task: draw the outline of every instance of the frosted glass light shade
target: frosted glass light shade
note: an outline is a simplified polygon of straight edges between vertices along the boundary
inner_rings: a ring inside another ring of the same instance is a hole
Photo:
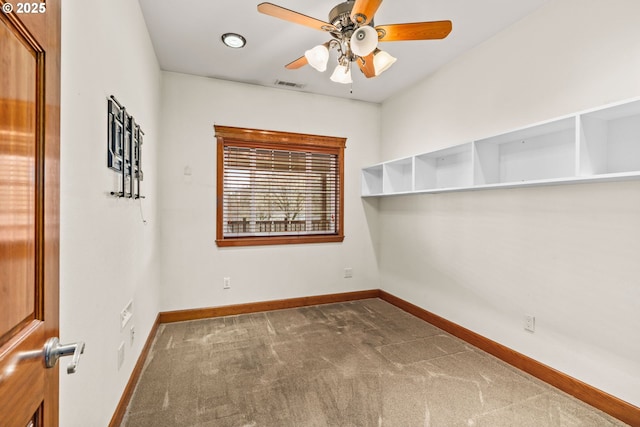
[[[326,70],[329,57],[329,51],[327,47],[323,45],[318,45],[313,48],[306,51],[304,55],[308,62],[310,66],[319,71],[323,72]]]
[[[335,69],[333,73],[330,78],[334,82],[338,83],[347,84],[352,83],[351,73],[350,69],[346,66],[342,65],[338,65]]]
[[[389,68],[392,64],[396,62],[397,58],[393,57],[388,53],[384,51],[378,50],[374,55],[373,61],[374,65],[375,75],[378,76]]]
[[[370,26],[365,26],[357,29],[353,34],[350,40],[351,51],[358,56],[365,57],[375,50],[378,44],[378,35],[376,30]]]

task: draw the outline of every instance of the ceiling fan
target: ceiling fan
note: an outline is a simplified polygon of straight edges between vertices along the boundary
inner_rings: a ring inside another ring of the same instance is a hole
[[[418,40],[443,39],[451,32],[452,26],[451,20],[383,25],[374,26],[373,17],[383,0],[348,0],[330,9],[328,22],[322,21],[268,2],[259,4],[257,8],[261,13],[326,32],[332,36],[331,40],[306,51],[305,55],[286,65],[286,69],[297,69],[307,64],[322,72],[326,70],[330,49],[335,48],[338,52],[338,64],[331,77],[332,81],[340,83],[351,83],[351,64],[355,62],[366,77],[370,78],[378,76],[392,65],[397,59],[377,48],[379,42]]]

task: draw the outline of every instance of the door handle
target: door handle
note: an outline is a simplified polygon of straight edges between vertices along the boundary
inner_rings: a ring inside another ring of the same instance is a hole
[[[67,373],[71,374],[75,373],[80,359],[80,355],[84,353],[85,343],[83,342],[78,342],[69,344],[61,345],[57,337],[52,337],[47,340],[44,347],[45,368],[53,368],[56,364],[59,358],[62,357],[72,355],[72,359],[67,368]]]

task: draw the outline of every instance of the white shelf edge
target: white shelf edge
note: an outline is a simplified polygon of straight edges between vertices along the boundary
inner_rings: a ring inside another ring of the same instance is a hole
[[[612,181],[622,181],[640,179],[640,171],[633,171],[635,172],[616,173],[587,176],[577,176],[566,178],[562,178],[542,180],[536,180],[521,182],[516,182],[489,184],[461,187],[441,188],[410,191],[391,193],[362,195],[361,198],[400,196],[406,195],[429,194],[469,191],[476,191],[498,189],[506,189],[539,186],[567,185],[571,184],[592,183]]]
[[[640,101],[640,97],[633,97],[620,101],[612,102],[604,105],[583,110],[573,114],[576,115],[581,115],[579,116],[587,115],[614,108],[623,106],[623,105],[635,103]]]

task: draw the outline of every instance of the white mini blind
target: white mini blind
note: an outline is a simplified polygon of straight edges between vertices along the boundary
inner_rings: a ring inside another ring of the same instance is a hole
[[[339,229],[340,189],[339,157],[337,153],[252,147],[241,145],[225,144],[223,148],[223,218],[222,225],[224,238],[337,234]]]

